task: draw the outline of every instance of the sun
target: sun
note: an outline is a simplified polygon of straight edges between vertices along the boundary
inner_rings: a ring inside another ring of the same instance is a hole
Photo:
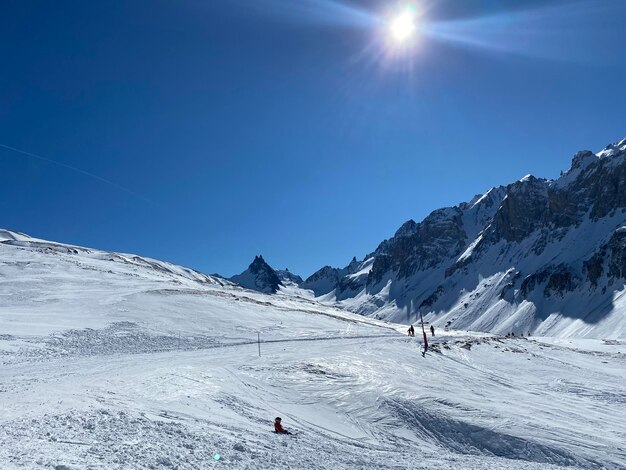
[[[415,34],[417,29],[416,16],[414,9],[407,7],[404,10],[391,20],[389,27],[390,34],[394,41],[399,44],[407,43]]]

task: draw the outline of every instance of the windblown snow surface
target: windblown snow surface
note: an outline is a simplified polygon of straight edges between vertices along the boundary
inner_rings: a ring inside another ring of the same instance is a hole
[[[614,341],[543,338],[512,338],[457,331],[438,332],[427,355],[421,356],[422,338],[406,338],[403,326],[376,321],[286,294],[270,296],[241,289],[221,280],[170,264],[131,255],[114,254],[37,240],[14,232],[0,231],[0,469],[275,469],[483,469],[626,468],[626,343]],[[274,416],[282,416],[285,427],[298,433],[295,437],[271,433]]]

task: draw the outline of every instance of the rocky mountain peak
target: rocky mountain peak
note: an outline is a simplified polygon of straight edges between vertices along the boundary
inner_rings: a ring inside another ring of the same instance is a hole
[[[618,142],[608,145],[607,147],[597,154],[598,157],[603,158],[609,158],[622,153],[626,153],[626,138]]]
[[[249,268],[248,268],[250,272],[255,274],[263,272],[272,269],[266,262],[263,258],[262,255],[259,255],[254,258],[253,262],[249,265]]]
[[[592,152],[588,150],[580,151],[576,153],[573,157],[572,161],[571,170],[580,170],[586,168],[590,164],[597,161],[598,157]]]
[[[284,285],[278,275],[264,259],[261,255],[257,255],[249,266],[247,270],[238,275],[232,276],[229,280],[243,287],[254,290],[267,293],[276,293],[280,286]]]
[[[411,219],[406,222],[398,229],[394,235],[394,237],[399,238],[399,237],[408,236],[414,233],[415,232],[418,225],[414,220]]]

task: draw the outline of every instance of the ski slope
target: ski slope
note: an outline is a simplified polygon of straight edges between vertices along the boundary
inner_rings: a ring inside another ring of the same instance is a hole
[[[406,338],[403,326],[373,320],[288,294],[267,295],[242,289],[227,282],[185,268],[132,255],[121,255],[38,240],[3,230],[0,249],[0,469],[200,469],[218,467],[233,469],[370,469],[470,468],[475,469],[626,468],[626,343],[618,341],[546,338],[511,338],[459,331],[438,332],[429,351],[422,358],[420,337]],[[284,427],[298,433],[295,437],[271,433],[274,416],[282,416]]]

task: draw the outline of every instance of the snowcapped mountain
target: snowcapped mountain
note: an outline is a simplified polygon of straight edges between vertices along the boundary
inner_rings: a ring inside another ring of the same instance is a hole
[[[617,338],[626,336],[626,138],[596,154],[589,151],[578,152],[573,158],[571,169],[556,180],[545,180],[529,175],[507,186],[500,186],[459,205],[436,210],[419,223],[411,220],[403,224],[391,238],[382,242],[375,251],[341,269],[325,266],[303,282],[302,287],[312,290],[318,298],[362,314],[407,323],[415,321],[421,313],[437,325],[498,333],[539,334]]]
[[[293,288],[299,286],[303,281],[301,277],[289,271],[289,269],[279,270],[273,269],[259,254],[253,261],[245,271],[240,274],[231,277],[230,281],[242,287],[264,293],[276,293],[282,288],[289,287]]]
[[[232,276],[229,280],[243,287],[265,293],[276,293],[282,284],[282,282],[273,269],[265,261],[262,256],[257,256],[245,271],[238,275]]]
[[[215,466],[238,470],[283,468],[346,470],[372,468],[379,470],[454,469],[548,470],[553,469],[625,469],[626,409],[626,342],[589,339],[519,338],[439,329],[424,352],[421,337],[406,337],[406,326],[372,319],[288,293],[289,285],[270,296],[189,269],[136,255],[112,253],[37,239],[20,233],[1,230],[0,241],[0,469],[29,469],[164,469],[195,470]],[[612,264],[607,262],[616,247],[610,239],[600,253],[606,263],[596,281],[599,289]],[[271,433],[276,415],[295,436]],[[360,283],[362,261],[341,275]],[[432,221],[436,226],[449,227],[443,217]],[[601,270],[592,262],[594,277]]]

